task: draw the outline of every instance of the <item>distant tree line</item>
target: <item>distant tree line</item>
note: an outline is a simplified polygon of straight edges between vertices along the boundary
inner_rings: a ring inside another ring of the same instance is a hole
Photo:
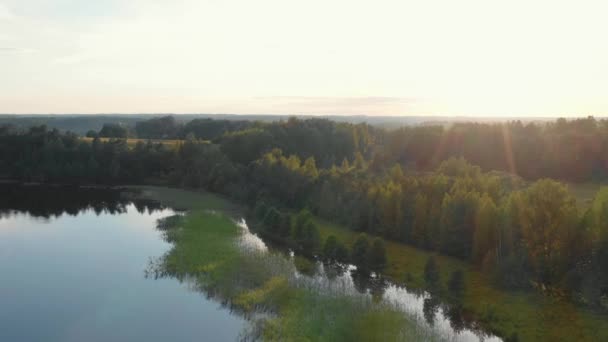
[[[89,132],[89,136],[124,138],[129,137],[148,139],[184,139],[188,137],[220,143],[224,152],[235,161],[246,164],[256,160],[261,155],[277,147],[288,155],[296,155],[304,159],[313,156],[319,166],[330,167],[334,164],[339,165],[345,157],[351,162],[358,152],[370,162],[370,171],[379,172],[398,163],[403,169],[418,171],[432,171],[443,161],[452,157],[461,157],[485,171],[498,170],[516,174],[526,179],[554,178],[571,181],[608,180],[608,120],[598,120],[592,117],[570,120],[561,119],[541,123],[516,121],[504,123],[455,123],[451,125],[430,125],[408,126],[395,129],[382,129],[365,124],[336,123],[325,119],[298,120],[294,118],[277,122],[263,122],[236,120],[195,119],[186,123],[178,122],[173,115],[135,122],[134,127],[115,123],[106,124],[99,132]]]
[[[527,179],[553,178],[571,181],[608,179],[608,120],[589,117],[580,119],[568,120],[563,119],[542,123],[524,123],[517,121],[506,123],[459,123],[449,126],[423,126],[405,127],[390,131],[381,130],[381,135],[375,138],[383,147],[375,156],[373,166],[379,168],[391,166],[395,163],[417,170],[431,170],[450,157],[462,157],[473,164],[479,166],[485,171],[500,170],[516,174]]]
[[[55,129],[49,130],[44,126],[30,128],[28,131],[8,132],[0,135],[0,175],[29,182],[97,183],[108,184],[130,183],[134,182],[141,183],[143,179],[165,178],[173,168],[172,164],[175,152],[161,144],[139,143],[133,148],[129,148],[125,139],[116,139],[105,142],[95,139],[91,142],[84,141],[72,133],[62,133]]]

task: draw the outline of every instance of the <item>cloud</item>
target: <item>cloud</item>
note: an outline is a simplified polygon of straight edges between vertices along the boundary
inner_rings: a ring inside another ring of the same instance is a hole
[[[11,10],[6,6],[4,4],[0,3],[0,20],[11,20],[15,18],[15,16]]]
[[[25,54],[37,52],[37,50],[35,49],[30,48],[10,47],[4,47],[0,46],[0,54]]]
[[[81,63],[85,61],[90,57],[85,54],[79,53],[76,54],[68,55],[56,58],[53,62],[54,64],[63,65],[71,65]]]
[[[324,104],[392,104],[396,103],[403,104],[415,102],[417,98],[409,97],[399,97],[377,96],[349,97],[312,96],[268,96],[266,97],[256,97],[256,99],[269,100],[282,100],[297,101]]]
[[[52,94],[48,102],[56,108],[65,108],[80,100],[82,110],[184,111],[321,113],[438,114],[547,113],[556,114],[556,110],[597,114],[608,109],[605,92],[608,75],[608,45],[600,43],[607,28],[603,15],[607,5],[599,4],[595,6],[561,5],[549,0],[540,0],[531,5],[520,1],[498,4],[474,0],[442,4],[439,12],[434,1],[382,0],[375,2],[310,0],[305,2],[273,0],[129,0],[97,0],[94,5],[82,0],[0,0],[0,92],[3,96],[28,99],[25,103],[37,103],[39,94]],[[15,107],[14,111],[31,111],[24,107]],[[81,95],[78,100],[73,99],[75,92]]]
[[[412,114],[423,99],[412,97],[367,96],[353,96],[349,97],[329,96],[263,96],[254,98],[250,105],[253,108],[272,108],[271,113],[321,114],[328,115],[337,114],[370,115],[385,115]]]

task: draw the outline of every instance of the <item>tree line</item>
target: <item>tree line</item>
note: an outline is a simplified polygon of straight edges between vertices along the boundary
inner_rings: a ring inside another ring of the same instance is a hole
[[[560,182],[545,177],[584,175],[581,179],[602,178],[605,171],[601,152],[606,145],[605,122],[591,118],[569,121],[561,120],[539,127],[515,122],[503,125],[481,124],[461,124],[450,127],[417,127],[388,131],[361,124],[356,125],[316,119],[302,120],[293,118],[279,123],[252,123],[227,131],[220,125],[211,141],[190,134],[177,146],[148,142],[129,147],[124,139],[84,141],[74,134],[38,127],[22,130],[0,127],[0,176],[27,181],[86,183],[134,183],[161,184],[204,189],[228,195],[255,208],[262,201],[268,208],[257,216],[273,236],[309,254],[322,254],[331,259],[348,255],[349,261],[368,265],[368,252],[376,243],[359,243],[361,254],[354,249],[346,252],[333,241],[320,241],[311,222],[297,224],[297,218],[287,219],[285,213],[306,208],[313,214],[343,224],[354,231],[402,242],[468,261],[492,275],[503,287],[534,287],[598,306],[608,294],[608,199],[608,189],[602,189],[585,212],[580,212],[572,196]],[[567,165],[565,172],[557,165]],[[593,145],[592,154],[585,149]]]
[[[356,266],[359,272],[365,274],[371,271],[379,273],[383,271],[387,264],[386,248],[382,239],[377,237],[372,240],[364,233],[360,234],[350,250],[343,242],[337,239],[335,235],[330,235],[322,242],[318,226],[314,221],[311,212],[305,208],[296,214],[279,211],[276,207],[268,206],[262,201],[257,203],[250,218],[250,223],[254,226],[259,226],[259,231],[265,236],[304,255],[312,257],[316,256],[330,263],[346,264],[351,263]]]

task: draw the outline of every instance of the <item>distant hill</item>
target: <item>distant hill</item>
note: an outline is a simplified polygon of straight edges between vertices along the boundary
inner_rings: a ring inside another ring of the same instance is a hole
[[[500,122],[518,120],[527,122],[534,121],[546,121],[556,119],[548,117],[525,117],[501,117],[497,118],[487,117],[409,116],[391,116],[339,115],[323,116],[303,115],[254,115],[232,114],[179,114],[161,113],[157,114],[30,114],[24,115],[0,114],[0,125],[10,124],[19,127],[28,127],[38,125],[44,125],[64,131],[71,131],[81,135],[90,130],[99,131],[105,123],[119,124],[134,127],[136,122],[147,120],[172,114],[178,122],[187,122],[195,119],[208,118],[222,120],[230,120],[273,121],[285,120],[293,116],[304,119],[309,118],[325,118],[336,122],[363,123],[385,128],[396,128],[411,125],[447,125],[457,122]]]

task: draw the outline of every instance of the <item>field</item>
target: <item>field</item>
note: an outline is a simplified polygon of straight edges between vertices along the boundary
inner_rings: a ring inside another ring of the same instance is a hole
[[[173,146],[177,146],[185,141],[183,140],[175,140],[153,139],[146,139],[130,138],[126,138],[128,146],[133,147],[139,142],[148,143],[146,142],[151,141],[153,143],[160,143],[166,145]],[[115,140],[118,138],[99,138],[102,142],[106,142],[111,140]],[[81,139],[85,141],[92,142],[94,138],[86,137],[82,137]]]

